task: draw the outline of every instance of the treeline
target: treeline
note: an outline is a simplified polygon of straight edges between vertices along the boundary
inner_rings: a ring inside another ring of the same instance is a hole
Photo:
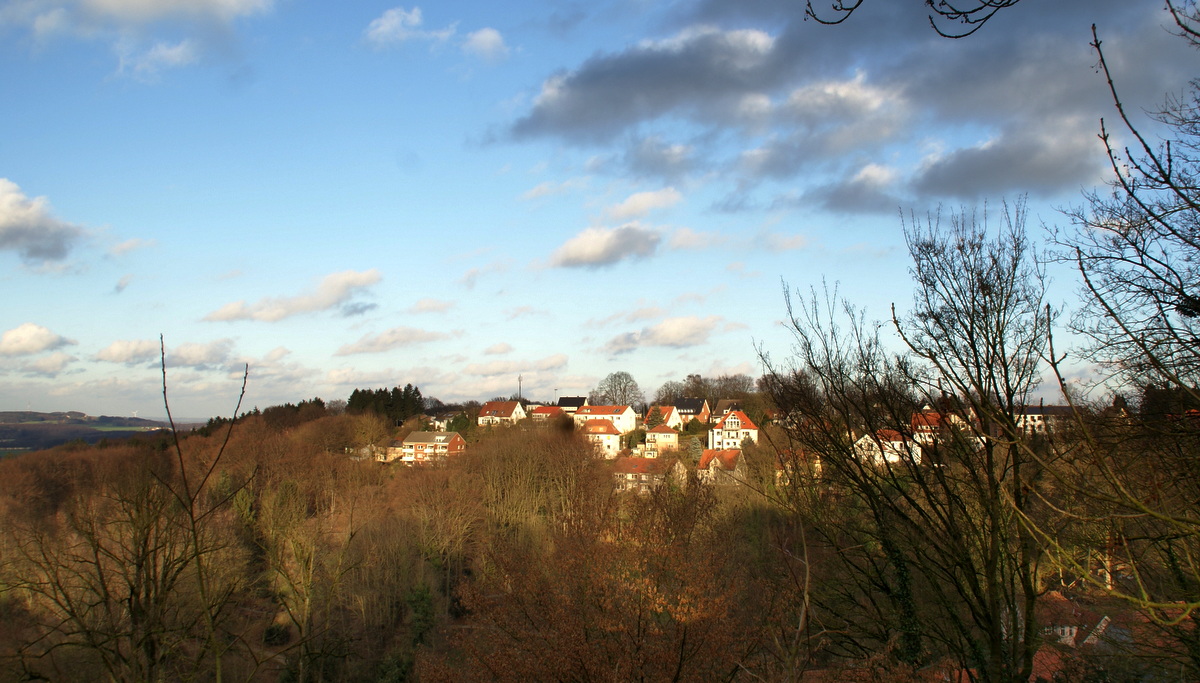
[[[425,401],[419,389],[411,384],[407,384],[402,388],[397,386],[389,390],[381,388],[373,390],[354,389],[346,404],[346,411],[352,414],[374,413],[385,417],[394,424],[401,424],[409,418],[422,414],[426,408]]]

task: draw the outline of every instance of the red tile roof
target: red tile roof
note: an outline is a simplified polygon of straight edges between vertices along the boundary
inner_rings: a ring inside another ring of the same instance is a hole
[[[519,404],[515,401],[491,401],[484,404],[480,409],[479,415],[493,417],[511,417]]]
[[[619,415],[628,410],[631,410],[630,406],[625,405],[617,406],[589,406],[581,406],[576,413],[576,415]]]
[[[566,412],[560,406],[538,406],[531,411],[531,415],[546,415],[548,416],[562,414]]]
[[[717,424],[716,429],[724,429],[725,422],[731,418],[735,417],[740,421],[741,425],[738,429],[748,429],[757,430],[758,428],[745,413],[739,410],[733,410],[724,416]]]
[[[670,427],[665,424],[661,424],[651,429],[647,430],[650,434],[651,433],[679,434],[676,430]]]
[[[610,420],[592,419],[584,422],[584,430],[588,435],[599,434],[621,435],[621,433]]]
[[[742,451],[738,449],[707,449],[703,451],[698,468],[702,470],[709,468],[711,462],[715,459],[721,469],[731,471],[735,469]]]

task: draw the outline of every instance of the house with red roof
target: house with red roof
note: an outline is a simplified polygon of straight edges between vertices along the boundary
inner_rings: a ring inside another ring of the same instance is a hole
[[[647,409],[644,423],[649,424],[652,420],[652,416],[656,414],[660,424],[665,425],[673,429],[678,430],[683,428],[684,420],[675,406],[652,406]]]
[[[618,491],[636,491],[640,493],[647,493],[669,481],[682,486],[686,481],[687,473],[683,465],[674,458],[619,457],[614,460],[612,467],[614,486]]]
[[[391,442],[385,452],[386,456],[380,459],[386,462],[397,461],[410,465],[432,464],[444,461],[448,458],[463,453],[466,448],[465,439],[456,432],[438,432],[414,431],[403,439]]]
[[[534,422],[542,423],[552,421],[557,418],[567,414],[565,410],[558,406],[538,406],[527,413]]]
[[[701,483],[722,485],[743,483],[747,479],[742,450],[738,449],[708,449],[703,451],[696,473],[698,479]]]
[[[597,419],[610,421],[618,429],[620,434],[625,434],[637,428],[637,415],[631,406],[625,405],[616,406],[612,405],[586,405],[578,408],[573,417],[577,426],[582,426],[588,421]]]
[[[708,432],[708,445],[710,449],[741,449],[744,439],[749,439],[757,444],[759,432],[758,428],[745,413],[739,410],[732,410],[719,420],[715,426]]]
[[[642,452],[646,458],[655,458],[660,457],[666,452],[678,450],[679,446],[679,433],[665,424],[661,424],[653,428],[646,430],[645,442],[642,448]]]
[[[581,431],[584,437],[595,446],[595,450],[609,460],[617,457],[621,450],[620,440],[621,432],[615,427],[611,421],[602,419],[589,419],[581,427]]]
[[[895,430],[889,429],[880,429],[873,433],[864,435],[856,441],[853,446],[855,454],[861,459],[874,465],[908,463],[921,464],[922,448],[920,444]]]
[[[524,409],[518,401],[489,401],[480,408],[477,420],[478,426],[490,426],[502,424],[514,424],[526,417]]]

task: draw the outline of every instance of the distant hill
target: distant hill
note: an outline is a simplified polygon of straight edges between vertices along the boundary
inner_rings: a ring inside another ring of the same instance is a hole
[[[167,427],[164,422],[132,417],[92,416],[76,411],[45,413],[26,411],[0,411],[0,454],[50,448],[72,441],[81,440],[87,443],[94,443],[102,439],[123,438]]]

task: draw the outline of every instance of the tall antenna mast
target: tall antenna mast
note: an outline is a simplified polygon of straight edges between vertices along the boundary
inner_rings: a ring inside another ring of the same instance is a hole
[[[522,393],[522,386],[523,376],[519,374],[518,379],[518,402],[523,398]]]

